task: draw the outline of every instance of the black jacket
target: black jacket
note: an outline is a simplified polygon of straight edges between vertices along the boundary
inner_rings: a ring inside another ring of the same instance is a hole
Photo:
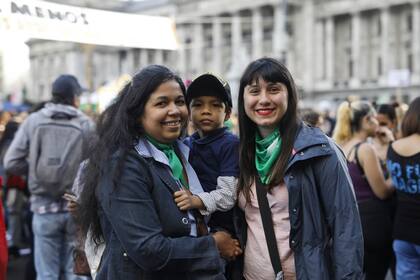
[[[352,184],[348,172],[344,155],[334,142],[318,129],[301,125],[295,141],[293,153],[289,160],[284,179],[289,192],[289,212],[291,229],[289,238],[290,246],[294,253],[297,280],[358,279],[362,279],[363,255],[363,239],[362,230]],[[236,207],[235,224],[241,244],[245,247],[247,229],[244,212]],[[239,264],[239,270],[242,271],[242,264]],[[236,279],[240,279],[240,272]]]
[[[142,157],[133,149],[128,155],[125,161],[123,171],[118,180],[115,189],[112,183],[112,175],[118,157],[113,157],[104,170],[103,175],[100,179],[97,195],[100,203],[99,208],[99,215],[106,246],[96,279],[129,280],[133,279],[150,280],[223,280],[222,268],[218,250],[212,236],[196,237],[189,237],[191,226],[188,221],[187,213],[179,210],[173,199],[173,192],[179,189],[175,181],[165,165],[151,157],[147,158]]]

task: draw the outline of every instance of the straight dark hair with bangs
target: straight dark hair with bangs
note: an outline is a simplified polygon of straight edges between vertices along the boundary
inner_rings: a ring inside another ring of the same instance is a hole
[[[271,179],[269,185],[269,190],[282,182],[287,165],[292,152],[296,135],[298,130],[299,124],[297,113],[297,90],[293,79],[287,68],[278,60],[271,58],[261,58],[252,62],[248,65],[241,78],[240,82],[238,100],[238,113],[240,140],[240,163],[239,186],[238,191],[243,191],[247,201],[250,201],[251,186],[256,178],[257,174],[255,163],[255,135],[258,130],[257,125],[249,118],[245,112],[244,103],[244,93],[246,85],[250,85],[255,81],[262,80],[273,83],[282,83],[287,87],[288,95],[287,97],[288,101],[287,110],[279,123],[279,131],[282,138],[282,146],[280,154],[277,160],[271,170]]]

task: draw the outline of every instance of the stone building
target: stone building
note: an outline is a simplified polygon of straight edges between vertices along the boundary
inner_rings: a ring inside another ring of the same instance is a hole
[[[4,71],[3,58],[3,54],[1,50],[0,51],[0,94],[3,94],[4,90]]]
[[[61,71],[75,74],[91,89],[97,88],[100,84],[123,73],[130,73],[150,63],[163,63],[174,69],[185,79],[192,79],[201,72],[211,71],[220,74],[229,80],[235,94],[241,73],[251,60],[263,56],[271,56],[285,61],[296,80],[302,97],[312,101],[324,99],[342,99],[351,94],[371,98],[380,97],[384,100],[392,95],[398,95],[410,99],[420,94],[420,0],[212,0],[156,0],[139,2],[125,2],[116,10],[134,13],[169,16],[175,19],[180,49],[173,51],[142,49],[126,49],[36,40],[30,41],[34,98],[44,98],[48,96],[47,88],[51,80]]]

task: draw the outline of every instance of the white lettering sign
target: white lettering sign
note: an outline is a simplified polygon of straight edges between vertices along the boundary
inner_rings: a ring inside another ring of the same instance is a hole
[[[35,0],[0,0],[0,30],[12,32],[19,32],[30,38],[75,42],[91,44],[156,49],[165,49],[172,50],[177,48],[175,32],[175,23],[169,18],[163,17],[111,12],[65,5]]]

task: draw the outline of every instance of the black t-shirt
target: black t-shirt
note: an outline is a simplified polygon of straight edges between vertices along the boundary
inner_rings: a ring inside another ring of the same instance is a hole
[[[414,243],[420,246],[420,152],[414,155],[407,157],[397,154],[390,144],[387,155],[387,166],[394,185],[397,192],[397,206],[394,227],[394,239],[397,239]]]

